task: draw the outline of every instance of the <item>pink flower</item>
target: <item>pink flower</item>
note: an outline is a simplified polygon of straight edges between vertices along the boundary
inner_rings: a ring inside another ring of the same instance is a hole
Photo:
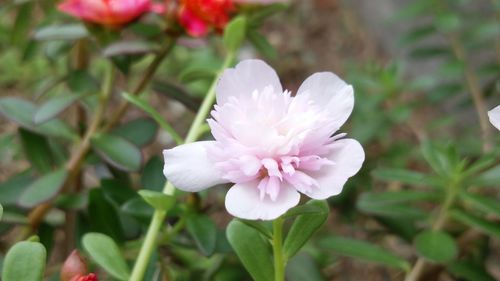
[[[496,107],[488,112],[489,119],[492,124],[499,130],[500,130],[500,105]]]
[[[233,69],[229,69],[224,72],[217,85],[217,103],[208,122],[215,140],[197,142],[183,145],[164,151],[165,162],[164,175],[178,188],[185,191],[196,192],[218,184],[227,183],[234,183],[226,195],[225,204],[229,213],[240,218],[270,220],[275,219],[299,203],[301,193],[315,199],[324,199],[340,193],[346,181],[359,171],[364,160],[364,152],[360,144],[352,139],[341,139],[346,134],[340,134],[333,136],[349,117],[354,105],[353,88],[331,72],[316,73],[304,81],[294,98],[289,91],[283,90],[276,72],[261,60],[247,60],[240,63]]]
[[[121,25],[130,22],[143,14],[151,11],[155,12],[162,13],[164,9],[163,5],[154,4],[149,0],[67,0],[59,4],[58,9],[63,12],[86,21],[110,26]]]

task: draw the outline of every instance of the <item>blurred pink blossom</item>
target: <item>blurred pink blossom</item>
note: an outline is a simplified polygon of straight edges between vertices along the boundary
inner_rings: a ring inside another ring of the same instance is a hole
[[[121,25],[127,23],[148,12],[153,12],[162,13],[164,10],[164,6],[160,4],[155,4],[150,0],[66,0],[59,4],[58,9],[63,12],[86,21],[111,26]]]
[[[488,112],[489,119],[493,126],[495,126],[499,131],[500,129],[500,105],[496,107]]]
[[[235,68],[226,70],[221,77],[216,88],[217,102],[208,122],[215,141],[202,141],[179,146],[164,151],[165,164],[164,175],[178,188],[185,191],[196,192],[218,184],[227,183],[234,183],[226,195],[226,207],[229,213],[240,218],[270,220],[275,219],[299,203],[301,193],[315,199],[324,199],[340,193],[346,181],[359,171],[364,160],[364,150],[356,140],[343,138],[345,134],[334,135],[347,119],[353,110],[354,100],[353,88],[331,72],[316,73],[304,81],[294,98],[289,91],[283,90],[276,72],[264,62],[259,60],[246,60],[238,64]]]

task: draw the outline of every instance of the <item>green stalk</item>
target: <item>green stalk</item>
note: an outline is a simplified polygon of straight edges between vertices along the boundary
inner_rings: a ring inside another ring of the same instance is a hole
[[[129,281],[142,281],[148,263],[153,251],[156,246],[159,231],[162,225],[166,215],[166,211],[160,210],[155,210],[150,224],[136,262],[135,264]],[[235,52],[229,52],[226,56],[225,60],[221,68],[218,72],[208,91],[184,141],[184,143],[190,143],[196,141],[199,135],[199,131],[203,124],[215,100],[215,90],[219,76],[224,70],[230,66],[235,56]],[[164,185],[163,193],[167,195],[173,195],[175,190],[174,186],[169,181]]]
[[[274,259],[274,263],[275,281],[285,281],[285,268],[286,262],[284,258],[282,247],[283,241],[283,225],[284,221],[281,217],[273,220],[273,237],[272,242]]]

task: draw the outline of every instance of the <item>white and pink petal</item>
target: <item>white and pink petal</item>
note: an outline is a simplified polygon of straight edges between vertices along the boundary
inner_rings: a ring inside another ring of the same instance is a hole
[[[221,106],[228,101],[230,97],[241,98],[250,98],[253,91],[263,91],[267,86],[272,86],[274,91],[281,93],[283,90],[278,76],[274,69],[264,62],[260,60],[244,60],[232,68],[225,70],[217,84],[216,91],[217,104]]]
[[[258,187],[260,180],[257,180],[246,183],[236,184],[230,188],[226,196],[225,203],[227,211],[232,215],[239,218],[251,220],[272,220],[277,218],[285,213],[291,208],[297,205],[300,200],[300,194],[291,186],[283,182],[280,184],[279,191],[274,201],[268,196],[264,196],[261,200],[261,191]]]
[[[318,186],[310,189],[303,193],[311,198],[321,200],[341,193],[343,187],[347,180],[359,171],[365,159],[365,154],[363,148],[356,140],[350,139],[342,139],[335,141],[331,146],[332,150],[327,158],[334,164],[325,166],[319,171],[307,173],[318,182]]]
[[[207,150],[214,149],[215,141],[201,141],[182,145],[169,149],[163,151],[165,163],[163,172],[167,179],[177,188],[184,191],[195,192],[211,187],[218,184],[227,183],[228,181],[222,178],[220,172],[216,167],[212,160],[208,158]]]

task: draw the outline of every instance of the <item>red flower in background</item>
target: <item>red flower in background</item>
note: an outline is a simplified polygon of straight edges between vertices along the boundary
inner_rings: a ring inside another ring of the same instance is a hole
[[[230,19],[230,15],[234,9],[233,0],[182,0],[179,12],[179,22],[186,30],[189,35],[196,37],[204,36],[213,28],[218,31],[222,30]]]
[[[59,10],[63,12],[86,21],[110,26],[121,25],[130,22],[143,14],[151,11],[161,13],[165,10],[162,5],[153,3],[149,0],[64,0],[58,7]]]

